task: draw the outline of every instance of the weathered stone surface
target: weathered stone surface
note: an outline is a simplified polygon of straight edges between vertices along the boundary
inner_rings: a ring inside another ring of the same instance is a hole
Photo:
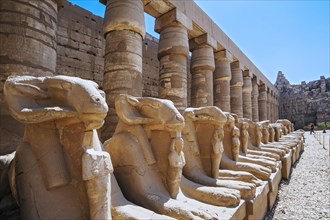
[[[232,62],[233,58],[231,54],[227,51],[226,50],[215,53],[215,61],[214,82],[214,105],[220,108],[222,111],[229,112],[231,111],[230,98],[230,81],[232,77],[230,63]]]
[[[280,118],[286,118],[293,122],[296,129],[302,128],[305,126],[309,126],[310,123],[316,124],[330,121],[330,78],[326,78],[321,75],[320,80],[311,81],[307,83],[303,82],[299,85],[291,85],[284,75],[281,71],[279,71],[275,85],[280,92],[279,101],[280,110],[279,115]]]
[[[231,77],[230,86],[230,98],[231,112],[237,114],[239,118],[243,117],[243,99],[242,95],[243,91],[242,92],[243,81],[243,77],[242,68],[243,70],[242,64],[238,61],[236,61],[232,63],[231,62],[232,79]]]
[[[112,136],[118,120],[114,110],[116,97],[120,94],[128,94],[136,96],[142,96],[142,43],[145,35],[144,12],[142,1],[138,0],[138,1],[127,0],[123,1],[117,0],[109,0],[106,7],[104,25],[105,46],[104,69],[104,74],[103,87],[107,97],[107,103],[109,106],[110,110],[106,119],[106,124],[102,129],[102,139],[105,140]]]
[[[45,77],[19,76],[9,78],[6,82],[4,92],[10,114],[17,120],[26,124],[24,138],[24,142],[18,146],[13,167],[20,175],[14,176],[10,183],[13,194],[20,207],[21,217],[25,219],[70,219],[75,218],[86,219],[111,218],[110,211],[110,173],[112,169],[109,155],[102,151],[96,130],[102,126],[108,109],[103,92],[99,90],[97,84],[93,82],[74,77],[65,76]],[[97,160],[97,167],[91,160],[90,155],[102,156],[102,160]]]
[[[119,95],[116,100],[116,111],[120,119],[117,128],[113,137],[105,142],[105,149],[111,154],[114,167],[114,173],[125,196],[130,201],[156,212],[176,218],[192,218],[196,217],[207,218],[215,217],[213,212],[209,212],[205,211],[205,206],[201,203],[194,204],[187,198],[180,193],[180,185],[182,173],[182,169],[185,163],[184,155],[182,151],[183,145],[183,141],[181,134],[184,124],[184,119],[171,101],[152,98],[133,97],[126,95]]]
[[[0,39],[0,126],[0,153],[11,153],[22,140],[24,126],[20,123],[16,121],[9,115],[4,103],[3,90],[4,83],[8,76],[13,75],[23,75],[48,76],[55,75],[57,39],[56,41],[57,19],[57,3],[52,0],[24,0],[20,1],[10,0],[0,1],[0,24],[1,28]]]
[[[109,32],[121,30],[131,30],[132,32],[139,33],[143,39],[145,35],[144,10],[142,0],[106,0],[106,8],[104,22],[104,35],[107,35]]]
[[[266,90],[265,85],[261,85],[260,87],[259,85],[259,91],[258,102],[259,116],[259,120],[262,121],[267,120],[267,94]]]
[[[159,97],[169,99],[173,101],[178,110],[182,112],[187,106],[187,62],[189,49],[188,40],[188,35],[187,30],[185,27],[178,25],[168,27],[161,31],[158,52],[158,58],[160,63],[159,76],[160,83],[159,88]]]
[[[58,14],[57,46],[57,60],[56,73],[66,75],[79,77],[97,82],[102,87],[104,69],[104,54],[105,42],[102,31],[103,25],[103,18],[94,15],[90,12],[66,1],[64,1]]]
[[[244,118],[248,118],[252,120],[252,88],[253,90],[252,84],[252,80],[250,76],[244,76],[243,79],[243,86],[242,90],[243,94],[243,116]]]
[[[191,67],[192,80],[191,85],[192,89],[191,94],[191,106],[193,107],[212,106],[214,102],[213,99],[213,72],[215,68],[213,48],[209,45],[205,45],[204,46],[202,42],[200,45],[193,49],[192,53],[191,62]]]
[[[213,191],[217,196],[222,197],[220,201],[204,201],[215,205],[228,206],[230,204],[238,204],[237,192],[229,190],[227,189],[232,189],[239,190],[243,199],[246,199],[254,197],[256,184],[250,182],[246,183],[243,179],[239,179],[240,175],[237,173],[237,180],[223,179],[218,178],[222,176],[219,173],[219,167],[223,151],[222,138],[223,140],[223,126],[226,121],[226,116],[221,110],[214,106],[210,107],[192,108],[187,108],[184,113],[185,121],[185,126],[183,132],[183,136],[185,143],[184,151],[186,160],[186,164],[183,170],[183,175],[193,182],[207,186],[208,191],[203,193],[206,198],[209,191]],[[199,191],[203,192],[203,187]],[[215,189],[212,187],[220,187]],[[201,197],[196,198],[200,199]]]
[[[252,80],[252,90],[251,94],[252,104],[252,121],[256,122],[259,121],[259,105],[258,100],[259,94],[259,90],[256,77],[255,76]]]

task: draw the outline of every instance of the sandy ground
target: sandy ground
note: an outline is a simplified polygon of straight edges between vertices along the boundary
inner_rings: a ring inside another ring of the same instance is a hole
[[[274,219],[330,219],[330,164],[329,147],[330,131],[328,130],[326,134],[324,134],[318,131],[315,135],[305,132],[305,150],[296,164],[294,164],[289,180],[282,180],[277,200],[272,210],[268,214],[265,219],[267,220]],[[323,149],[323,135],[325,140]],[[321,143],[317,140],[321,138]]]

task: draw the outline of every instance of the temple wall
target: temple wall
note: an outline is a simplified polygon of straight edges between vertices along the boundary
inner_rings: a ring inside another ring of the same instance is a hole
[[[103,20],[102,18],[94,15],[90,12],[68,2],[64,2],[62,7],[58,14],[57,49],[57,61],[56,74],[60,74],[72,76],[78,76],[85,79],[93,80],[99,84],[101,84],[103,79],[104,53],[104,40],[102,32]]]
[[[311,81],[307,83],[303,81],[300,85],[291,85],[282,72],[279,72],[275,85],[280,93],[279,104],[280,118],[286,118],[295,123],[295,128],[302,128],[307,125],[311,123],[317,124],[325,122],[330,122],[330,78],[326,78],[322,75],[319,80]]]
[[[105,42],[102,31],[103,31],[103,18],[92,14],[92,13],[78,6],[72,4],[68,2],[64,2],[62,7],[58,15],[58,30],[57,35],[58,39],[57,60],[57,66],[56,73],[71,76],[78,76],[82,78],[92,80],[96,82],[102,87],[104,70],[104,52]],[[157,58],[158,44],[158,39],[148,34],[147,34],[144,40],[143,51],[143,96],[158,97],[159,77],[159,62]]]

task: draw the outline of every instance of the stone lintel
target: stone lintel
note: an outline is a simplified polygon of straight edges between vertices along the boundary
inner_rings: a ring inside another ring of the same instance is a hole
[[[175,8],[170,11],[164,14],[157,18],[155,24],[155,28],[154,28],[157,33],[159,33],[164,29],[167,27],[175,25],[179,25],[184,27],[188,30],[192,30],[193,28],[192,20],[189,18],[183,13]]]
[[[197,37],[193,38],[189,40],[189,46],[190,50],[194,50],[200,48],[200,47],[204,47],[206,46],[211,47],[215,50],[217,50],[217,41],[208,34],[207,33],[202,35],[201,35]]]
[[[244,65],[239,61],[235,61],[231,63],[231,69],[233,70],[237,69],[244,70]]]
[[[250,70],[244,70],[243,73],[243,77],[250,77],[252,80],[253,74]]]

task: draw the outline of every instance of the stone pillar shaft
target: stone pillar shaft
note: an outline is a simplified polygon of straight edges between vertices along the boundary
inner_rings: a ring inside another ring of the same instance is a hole
[[[206,34],[205,34],[198,37],[194,38],[189,41],[189,45],[192,51],[191,62],[190,67],[192,76],[191,98],[191,106],[194,107],[213,106],[214,102],[213,89],[213,72],[215,68],[214,53],[214,48],[216,48],[217,44],[215,40],[211,38]]]
[[[262,121],[267,120],[267,94],[265,90],[264,89],[260,89],[262,90],[259,90],[259,95],[258,99],[259,107],[258,105],[259,109],[259,121]]]
[[[192,81],[191,102],[192,107],[213,106],[213,72],[215,67],[214,64],[213,48],[209,47],[205,47],[194,50],[192,53],[191,66]]]
[[[258,88],[257,79],[255,76],[252,81],[252,121],[257,122],[259,121],[259,109],[258,100],[259,92]]]
[[[57,3],[52,0],[38,0],[24,1],[8,0],[6,1],[0,1],[1,17],[0,21],[2,34],[0,36],[1,47],[0,54],[0,60],[2,61],[0,65],[1,81],[10,75],[15,75],[19,74],[40,76],[51,75],[55,74],[56,64],[56,54],[57,42],[56,38],[57,24]]]
[[[273,94],[272,99],[272,117],[273,121],[272,121],[274,124],[275,120],[275,97]]]
[[[155,30],[160,33],[158,53],[158,58],[160,63],[159,74],[160,85],[159,86],[159,97],[162,98],[172,100],[179,111],[183,112],[187,106],[187,63],[189,52],[188,29],[192,29],[192,22],[186,16],[175,9],[157,18]]]
[[[246,118],[253,120],[252,119],[252,85],[252,81],[250,76],[244,76],[243,81],[244,82],[243,87],[243,117]]]
[[[242,68],[239,62],[240,61],[236,61],[231,64],[232,78],[230,82],[230,98],[231,108],[231,112],[237,114],[239,118],[243,118],[243,100],[242,95],[243,77]]]
[[[3,132],[0,135],[0,155],[12,152],[21,140],[19,137],[23,137],[23,133],[24,125],[16,121],[10,116],[5,107],[3,92],[4,83],[8,76],[17,75],[51,76],[55,74],[57,56],[56,52],[57,46],[57,23],[58,3],[54,0],[31,0],[27,1],[7,0],[1,0],[0,3],[0,93],[0,130],[5,131],[7,135],[3,136]]]
[[[271,120],[271,104],[270,100],[271,102],[271,97],[270,92],[268,89],[266,95],[267,93],[267,99],[266,103],[267,107],[267,120]]]
[[[142,43],[145,35],[144,12],[143,2],[140,0],[133,1],[129,0],[107,0],[104,22],[105,50],[104,65],[104,73],[103,88],[106,94],[106,98],[109,109],[102,132],[102,139],[105,140],[111,137],[117,125],[118,119],[115,110],[114,102],[118,94],[127,94],[135,96],[142,96]]]
[[[227,112],[231,112],[230,97],[230,88],[231,72],[231,68],[230,64],[232,61],[232,55],[227,51],[226,50],[215,53],[215,61],[214,82],[214,105],[218,107],[223,111]]]

